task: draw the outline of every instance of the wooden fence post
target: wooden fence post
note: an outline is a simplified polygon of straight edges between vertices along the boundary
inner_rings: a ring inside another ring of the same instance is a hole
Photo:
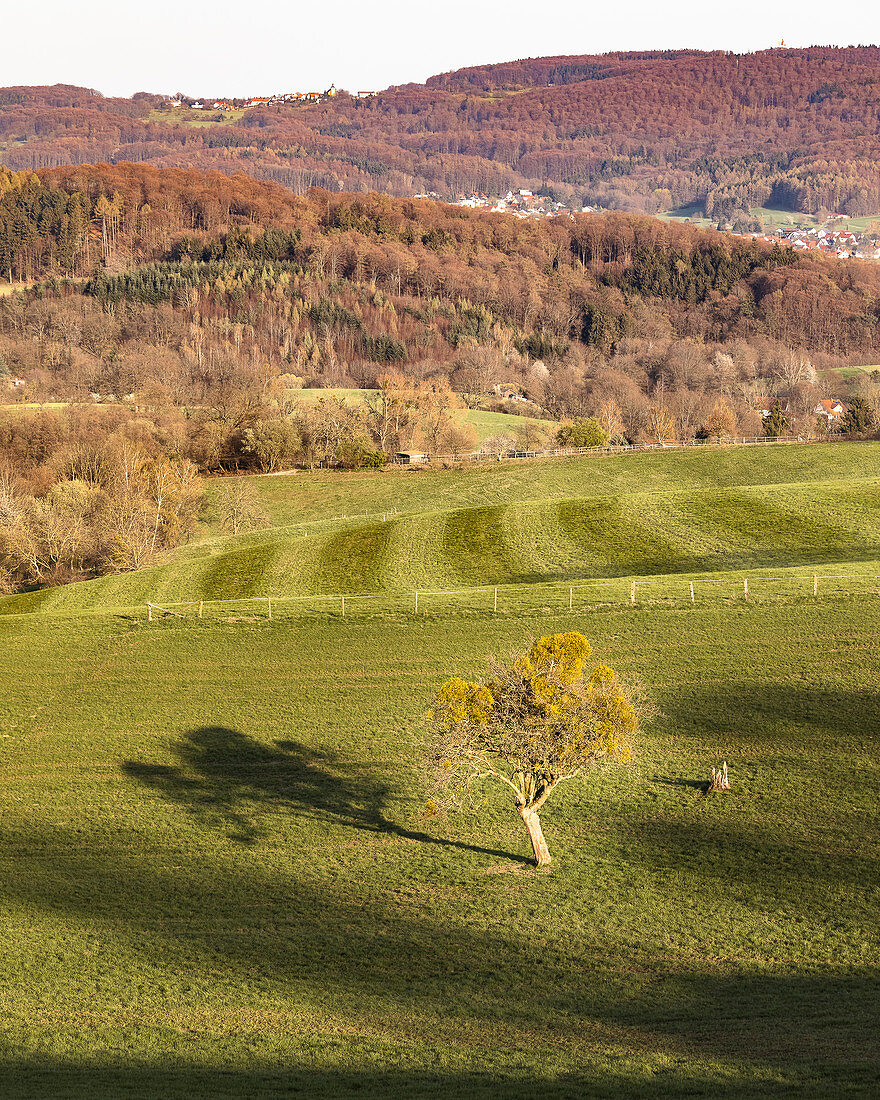
[[[634,606],[635,602],[636,582],[633,580],[631,583],[630,599],[630,603]]]
[[[694,585],[692,580],[689,585],[690,589],[690,598],[693,605],[695,602]]]
[[[268,612],[268,620],[271,621],[272,619],[272,611],[271,598],[267,598]]]
[[[744,597],[747,601],[749,599],[748,580],[747,578],[744,578]]]
[[[497,586],[494,590],[494,598],[493,613],[497,613],[497,607],[498,591]]]
[[[342,617],[345,617],[345,597],[343,596],[341,597]]]
[[[152,623],[152,607],[151,603],[147,602],[148,612],[148,621]]]
[[[414,609],[416,614],[418,613],[418,600],[419,594],[417,590],[415,593],[415,605]]]
[[[813,577],[813,593],[814,599],[817,595],[818,589],[818,579],[815,574]]]
[[[198,618],[202,620],[203,614],[203,601],[199,600]]]
[[[569,592],[569,611],[573,610],[572,609],[573,590],[570,587]]]

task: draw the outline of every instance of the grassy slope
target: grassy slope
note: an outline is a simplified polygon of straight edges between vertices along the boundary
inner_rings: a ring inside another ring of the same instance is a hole
[[[878,1090],[878,741],[877,637],[880,600],[822,603],[818,604],[411,623],[142,624],[124,620],[0,619],[2,937],[0,963],[4,986],[0,1088],[5,1097],[349,1096],[477,1097],[877,1096]],[[491,791],[485,810],[434,821],[419,817],[425,792],[413,769],[422,741],[419,717],[444,674],[477,670],[485,653],[521,646],[530,632],[580,628],[597,644],[597,657],[649,683],[665,714],[642,740],[635,769],[597,774],[587,786],[562,788],[543,816],[556,867],[550,877],[492,872],[522,869],[528,841],[503,791]],[[722,756],[730,762],[733,794],[704,799],[697,784]]]
[[[158,109],[150,112],[148,116],[148,121],[174,125],[182,125],[194,127],[219,126],[229,125],[238,121],[247,113],[243,108],[223,113],[222,118],[216,118],[219,112],[211,108],[197,111],[181,108],[173,108],[163,111]]]
[[[880,365],[874,364],[870,365],[849,366],[825,370],[816,372],[820,377],[824,378],[827,383],[838,378],[848,381],[859,378],[862,374],[871,373],[880,369]]]
[[[513,435],[522,427],[538,425],[546,431],[550,440],[554,438],[559,426],[557,422],[513,414],[494,412],[486,410],[462,410],[461,418],[475,430],[480,443],[492,436],[500,434]]]
[[[163,601],[319,594],[389,592],[608,577],[690,575],[716,571],[824,567],[853,563],[870,572],[880,544],[880,478],[875,476],[880,447],[871,443],[751,450],[658,454],[497,465],[471,470],[301,475],[255,479],[276,524],[302,523],[237,538],[214,538],[178,553],[171,562],[143,571],[0,601],[0,611],[100,609]],[[381,515],[342,520],[342,508],[398,508],[401,513],[385,522]]]
[[[802,227],[806,228],[821,227],[827,223],[824,219],[820,220],[813,215],[767,207],[755,207],[750,210],[751,216],[762,220],[765,228],[780,227]],[[830,227],[838,231],[849,231],[863,233],[874,229],[879,219],[877,213],[860,217],[836,219],[830,223]],[[685,220],[707,228],[716,222],[699,215],[700,206],[695,204],[657,215],[662,219],[673,220]]]
[[[327,518],[355,512],[426,511],[522,501],[607,496],[640,491],[645,493],[749,485],[768,485],[880,476],[880,444],[841,444],[695,450],[486,464],[474,469],[424,470],[391,469],[384,472],[356,471],[340,475],[332,472],[259,478],[254,481],[276,525],[293,524],[307,518]]]
[[[478,442],[482,442],[489,437],[498,434],[515,434],[518,429],[528,425],[533,426],[537,424],[546,429],[551,437],[559,427],[558,422],[484,410],[459,409],[455,414],[459,421],[470,425],[476,432]],[[342,400],[351,405],[362,405],[368,390],[349,388],[304,388],[287,392],[293,396],[293,400],[308,403],[332,397]]]

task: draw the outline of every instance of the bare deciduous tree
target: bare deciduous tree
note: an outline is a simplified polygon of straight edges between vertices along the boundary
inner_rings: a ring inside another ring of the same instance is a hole
[[[270,520],[261,505],[258,494],[249,480],[242,478],[235,478],[227,482],[218,490],[217,499],[221,522],[234,535],[242,531],[266,526]]]

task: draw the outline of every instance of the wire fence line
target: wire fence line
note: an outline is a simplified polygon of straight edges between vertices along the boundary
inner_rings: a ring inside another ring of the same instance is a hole
[[[585,448],[567,448],[563,447],[536,449],[514,446],[503,451],[483,450],[472,452],[441,454],[415,453],[403,457],[403,451],[390,456],[387,465],[400,467],[441,464],[458,464],[543,458],[612,455],[663,450],[698,449],[708,450],[733,446],[765,446],[832,443],[852,441],[847,437],[803,435],[795,436],[768,437],[764,436],[732,437],[716,440],[705,439],[669,440],[632,444],[607,445]],[[296,467],[254,474],[259,477],[276,477],[301,473]],[[321,463],[318,468],[325,468]]]
[[[681,440],[668,440],[633,444],[607,445],[584,448],[562,447],[538,449],[530,449],[526,447],[514,447],[498,452],[481,450],[477,452],[439,455],[420,454],[416,458],[410,457],[393,456],[389,462],[394,465],[413,465],[439,463],[458,463],[478,461],[529,459],[535,458],[609,455],[661,450],[686,449],[711,449],[719,447],[765,445],[771,446],[846,441],[827,436],[817,437],[799,435],[782,437],[753,436],[749,437],[731,437],[717,440],[701,439]]]
[[[270,620],[280,611],[305,616],[323,612],[334,618],[346,618],[371,603],[384,612],[414,616],[421,614],[449,612],[483,613],[516,612],[526,610],[579,611],[612,606],[636,607],[657,604],[690,606],[711,599],[744,601],[804,597],[840,597],[853,594],[880,595],[880,573],[817,574],[819,573],[688,578],[646,577],[537,582],[519,585],[488,585],[451,589],[423,589],[401,592],[315,594],[286,596],[254,596],[174,601],[147,601],[146,606],[148,622],[167,616],[189,619],[230,611],[245,605]]]

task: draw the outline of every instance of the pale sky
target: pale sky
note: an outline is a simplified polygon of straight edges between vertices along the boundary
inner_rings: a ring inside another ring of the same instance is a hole
[[[94,88],[106,95],[130,95],[137,91],[239,96],[326,88],[332,82],[351,91],[381,89],[465,66],[539,56],[666,48],[725,49],[743,53],[768,48],[782,38],[791,46],[862,44],[880,40],[880,26],[864,14],[869,6],[849,0],[820,5],[813,0],[782,0],[772,3],[743,0],[735,4],[631,0],[590,4],[583,0],[509,0],[432,0],[352,0],[270,3],[265,0],[141,0],[92,0],[87,5],[55,0],[26,5],[14,0],[0,0],[0,82],[3,86],[66,83]]]

